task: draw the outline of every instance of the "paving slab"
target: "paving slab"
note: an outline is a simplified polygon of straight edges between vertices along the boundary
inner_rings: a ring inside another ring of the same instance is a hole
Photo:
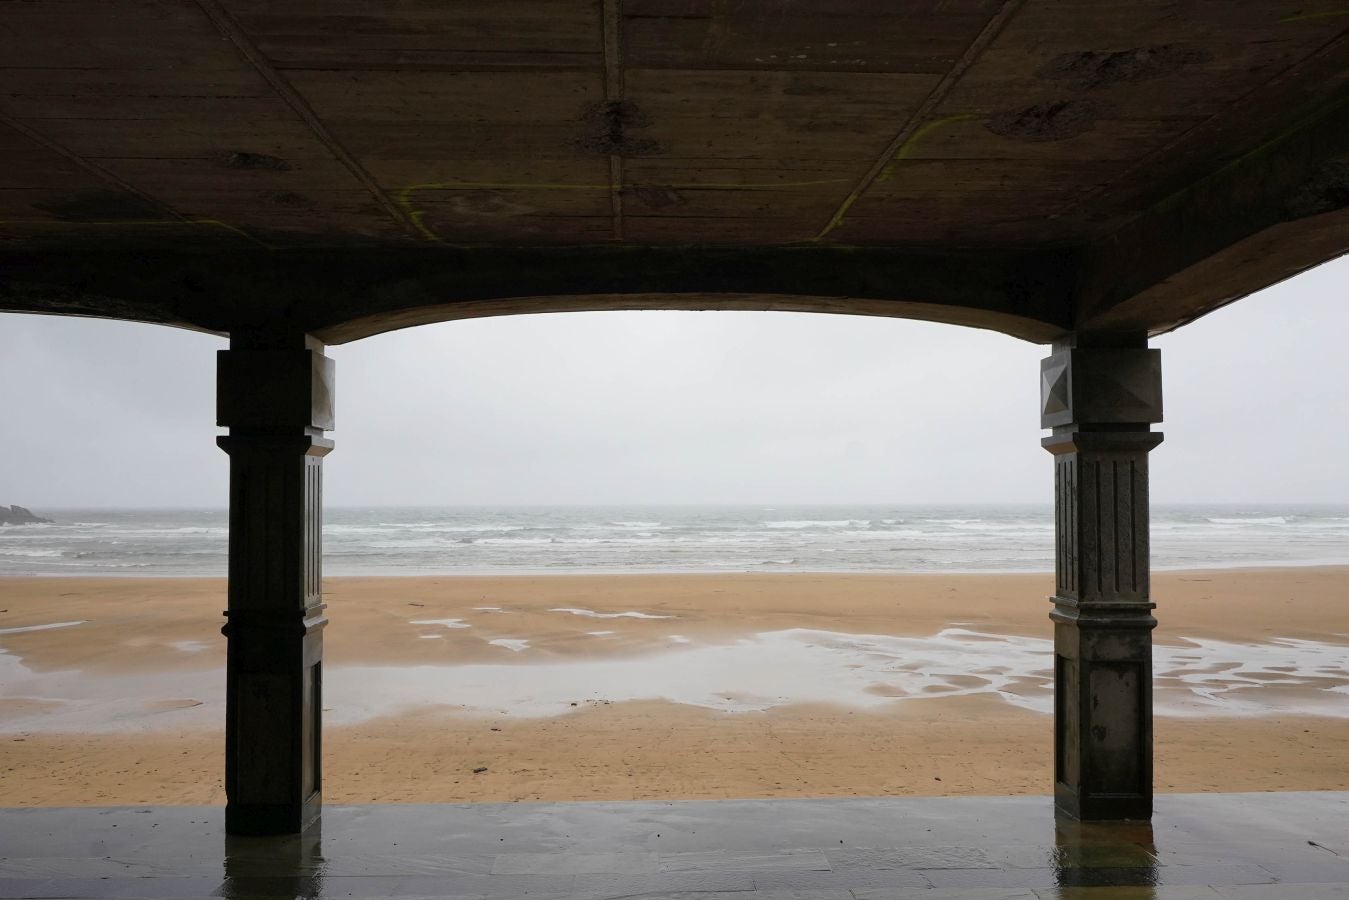
[[[170,900],[174,898],[289,898],[293,900],[414,898],[573,900],[910,900],[1349,900],[1349,859],[1337,853],[1349,828],[1349,793],[1163,795],[1152,824],[1088,825],[1056,819],[1049,798],[926,798],[327,807],[320,825],[299,836],[266,839],[227,837],[219,808],[0,809],[0,900]]]

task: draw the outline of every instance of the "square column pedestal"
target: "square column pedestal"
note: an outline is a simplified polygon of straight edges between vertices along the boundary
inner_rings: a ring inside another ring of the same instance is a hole
[[[322,345],[303,335],[236,336],[218,358],[218,424],[230,429],[217,443],[230,456],[229,573],[227,622],[226,779],[226,829],[232,835],[296,834],[318,819],[321,799],[322,630],[326,622],[321,591],[322,458],[333,448],[322,432],[333,427],[333,363],[322,354]]]
[[[1054,354],[1043,361],[1041,373],[1042,426],[1054,430],[1042,443],[1055,457],[1056,582],[1051,618],[1055,625],[1055,793],[1058,814],[1084,820],[1147,820],[1152,815],[1152,629],[1156,626],[1150,594],[1148,454],[1163,438],[1148,426],[1162,420],[1160,354],[1140,340],[1133,346],[1083,347],[1077,340],[1056,345]]]

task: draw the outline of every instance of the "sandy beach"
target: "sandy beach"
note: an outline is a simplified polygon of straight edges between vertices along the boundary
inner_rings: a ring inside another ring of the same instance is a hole
[[[1048,575],[799,575],[327,578],[325,800],[332,803],[965,794],[1044,794],[1050,787]],[[221,802],[224,582],[215,579],[0,578],[0,806]],[[1349,778],[1349,567],[1157,573],[1156,780],[1161,791],[1346,790]]]

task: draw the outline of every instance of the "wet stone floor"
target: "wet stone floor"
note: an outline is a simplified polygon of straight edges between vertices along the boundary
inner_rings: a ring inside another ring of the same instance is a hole
[[[682,900],[888,900],[895,898],[1014,900],[1069,898],[1186,900],[1349,899],[1349,793],[1161,795],[1153,824],[1095,825],[1055,821],[1050,802],[1041,798],[960,798],[366,806],[326,808],[321,825],[293,838],[226,838],[221,808],[192,807],[0,810],[0,898],[578,898],[678,898]]]

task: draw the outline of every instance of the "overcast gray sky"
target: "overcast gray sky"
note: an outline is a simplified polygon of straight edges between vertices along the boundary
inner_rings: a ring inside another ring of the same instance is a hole
[[[1047,349],[989,332],[901,320],[783,313],[633,312],[509,317],[426,326],[329,349],[338,375],[337,447],[326,466],[327,502],[336,505],[410,504],[1050,502],[1052,475],[1037,419],[1038,362]],[[226,345],[220,338],[161,327],[92,320],[0,314],[0,501],[39,509],[76,506],[225,506],[228,458],[213,445],[214,351]],[[1349,256],[1244,300],[1154,342],[1163,350],[1167,438],[1152,457],[1154,502],[1349,502],[1349,350]]]

